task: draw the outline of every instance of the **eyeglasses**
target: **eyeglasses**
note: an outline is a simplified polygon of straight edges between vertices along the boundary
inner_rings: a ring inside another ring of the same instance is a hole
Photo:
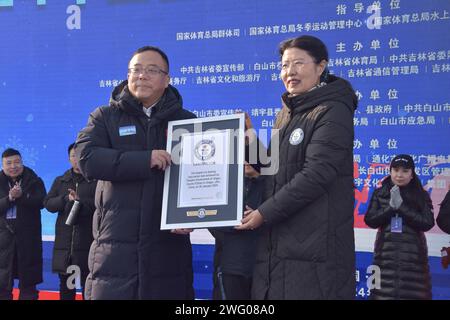
[[[167,74],[169,73],[165,71],[158,68],[154,66],[150,66],[145,68],[141,67],[136,67],[130,68],[128,69],[129,73],[130,73],[135,76],[138,75],[143,74],[147,75],[151,77],[154,77],[160,74],[168,75]]]
[[[291,63],[286,62],[282,64],[281,68],[281,72],[284,73],[291,67],[292,67],[297,70],[299,70],[303,68],[305,64],[314,63],[316,62],[314,61],[307,61],[309,62],[300,61],[296,60],[298,61],[294,61]]]

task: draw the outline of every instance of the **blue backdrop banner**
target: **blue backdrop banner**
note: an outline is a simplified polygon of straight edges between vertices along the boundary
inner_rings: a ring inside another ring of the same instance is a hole
[[[399,153],[412,153],[417,165],[417,172],[433,200],[435,215],[449,186],[450,176],[450,90],[450,2],[446,0],[381,0],[326,0],[277,0],[182,0],[61,0],[57,1],[33,0],[0,0],[0,148],[13,147],[21,150],[26,165],[34,169],[43,179],[48,189],[56,176],[61,175],[68,167],[67,146],[74,141],[79,130],[86,124],[89,113],[98,106],[107,104],[112,89],[126,78],[128,61],[135,50],[143,45],[156,45],[169,55],[171,82],[183,94],[184,106],[200,117],[231,114],[238,110],[248,111],[262,139],[267,142],[274,119],[281,106],[280,97],[284,90],[279,75],[280,68],[277,46],[282,40],[304,34],[320,37],[328,47],[330,56],[329,67],[331,72],[349,80],[357,91],[359,106],[354,118],[355,132],[354,148],[355,190],[355,229],[360,285],[355,295],[365,299],[368,293],[362,290],[366,268],[370,263],[375,233],[365,225],[363,219],[371,193],[388,171],[388,165],[393,156]],[[196,289],[207,299],[210,279],[199,282],[207,268],[213,241],[207,232],[195,231],[191,239],[196,246]],[[427,233],[430,257],[438,262],[441,247],[448,245],[450,238],[436,226]],[[450,298],[450,281],[443,281],[440,263],[432,262],[434,298]],[[54,234],[55,216],[43,210],[42,216],[44,239],[51,240]]]

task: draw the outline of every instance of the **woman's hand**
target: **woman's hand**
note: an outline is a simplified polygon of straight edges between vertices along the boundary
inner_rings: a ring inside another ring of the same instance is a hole
[[[172,229],[171,232],[175,234],[186,235],[190,234],[193,230],[193,229],[186,228],[182,228],[180,229]]]
[[[236,226],[235,229],[240,230],[253,230],[259,227],[263,224],[264,220],[264,219],[259,210],[254,210],[247,206],[246,205],[247,210],[244,213],[244,218],[240,221],[243,223],[239,226]]]

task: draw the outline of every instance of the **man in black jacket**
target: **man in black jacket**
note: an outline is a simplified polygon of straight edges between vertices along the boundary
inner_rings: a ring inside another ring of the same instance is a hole
[[[90,116],[87,126],[79,133],[76,151],[81,172],[88,179],[98,179],[95,202],[96,208],[93,221],[94,239],[89,256],[89,267],[90,273],[87,280],[85,294],[87,299],[192,299],[194,295],[193,290],[192,253],[188,230],[160,231],[160,225],[164,176],[164,171],[171,163],[170,154],[165,151],[166,146],[168,121],[195,117],[192,113],[182,108],[182,98],[176,89],[170,85],[169,64],[166,54],[158,48],[149,46],[136,50],[129,63],[128,79],[115,88],[109,106],[98,108]]]
[[[71,165],[71,169],[67,170],[63,175],[56,178],[47,196],[44,201],[45,208],[50,212],[54,213],[58,212],[55,228],[55,241],[53,250],[52,271],[59,274],[60,282],[60,300],[75,300],[76,289],[70,283],[68,287],[67,281],[71,273],[67,268],[72,265],[78,267],[80,272],[80,282],[83,290],[88,272],[88,255],[90,246],[93,240],[92,233],[92,219],[95,208],[94,203],[94,199],[96,184],[96,180],[88,181],[81,175],[75,155],[74,143],[68,147],[69,159]],[[73,223],[69,225],[65,224],[76,200],[78,203],[78,208]]]
[[[19,279],[20,300],[38,300],[36,285],[42,282],[42,251],[41,218],[40,211],[43,207],[42,203],[46,193],[44,184],[34,171],[27,167],[23,166],[21,154],[17,150],[9,148],[2,153],[2,165],[3,169],[0,173],[0,300],[7,299],[12,299],[13,279]]]

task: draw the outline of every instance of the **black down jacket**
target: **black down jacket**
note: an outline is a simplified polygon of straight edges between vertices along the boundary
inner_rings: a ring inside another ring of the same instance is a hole
[[[436,220],[437,225],[439,226],[441,230],[449,234],[450,234],[450,191],[448,191],[445,197],[440,206],[440,210]]]
[[[42,274],[43,261],[42,254],[42,241],[41,210],[43,207],[43,200],[46,195],[46,190],[43,182],[31,168],[24,167],[24,171],[21,177],[22,196],[12,203],[8,200],[9,188],[9,182],[12,183],[2,170],[0,173],[0,289],[9,290],[12,288],[10,282],[12,277],[18,278],[22,287],[27,287],[41,283],[43,281]],[[17,208],[17,219],[11,220],[6,218],[6,213],[14,204]],[[17,259],[16,263],[14,263],[14,246],[16,247]]]
[[[290,98],[286,92],[283,96],[283,102],[291,111],[290,121],[279,132],[279,155],[271,153],[272,161],[279,161],[279,169],[269,180],[268,194],[269,198],[258,208],[265,220],[257,254],[252,293],[253,298],[260,299],[352,299],[355,295],[355,261],[353,219],[354,193],[353,186],[353,117],[357,104],[357,99],[350,84],[345,80],[332,76],[329,83],[306,93]]]
[[[148,118],[142,110],[142,105],[129,94],[126,80],[114,90],[109,106],[98,108],[91,114],[87,125],[78,135],[76,152],[83,175],[89,179],[98,179],[95,202],[96,209],[93,220],[93,228],[94,240],[89,253],[89,267],[90,273],[87,280],[85,294],[87,299],[193,299],[192,251],[189,236],[174,234],[169,231],[160,231],[164,171],[150,168],[151,154],[152,150],[166,148],[168,121],[195,117],[192,113],[182,108],[182,99],[175,87],[169,86],[157,105],[153,107],[152,117]],[[134,134],[120,135],[123,128],[133,128]]]
[[[373,265],[377,265],[381,272],[381,289],[372,289],[370,299],[378,300],[393,299],[432,299],[431,280],[428,262],[428,253],[427,244],[424,232],[430,230],[434,225],[434,216],[432,210],[432,204],[428,194],[423,191],[428,200],[424,209],[419,211],[404,201],[398,210],[394,210],[389,204],[390,198],[390,190],[393,185],[389,177],[383,181],[382,187],[374,191],[365,218],[366,224],[372,228],[378,228],[374,251]],[[391,232],[391,218],[397,214],[402,218],[402,233]]]
[[[96,185],[96,181],[86,181],[82,175],[74,173],[72,169],[65,172],[62,176],[56,178],[48,194],[44,201],[45,208],[50,212],[54,213],[58,212],[55,228],[55,240],[53,252],[52,267],[52,271],[56,273],[66,273],[69,265],[78,265],[84,274],[87,274],[88,268],[87,264],[89,249],[93,240],[92,231],[92,219],[95,208],[94,203],[94,198]],[[68,199],[69,188],[77,191],[79,198],[80,206],[74,226],[69,226],[65,224],[74,202]]]

